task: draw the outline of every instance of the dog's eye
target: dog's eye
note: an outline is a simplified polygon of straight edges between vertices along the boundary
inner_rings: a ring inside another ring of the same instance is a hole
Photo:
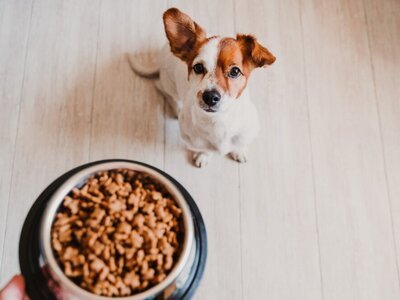
[[[229,72],[228,76],[231,78],[235,78],[239,77],[242,74],[239,68],[237,67],[233,67]]]
[[[203,64],[199,63],[198,63],[194,65],[193,68],[194,72],[197,74],[203,74],[204,72],[204,68]]]

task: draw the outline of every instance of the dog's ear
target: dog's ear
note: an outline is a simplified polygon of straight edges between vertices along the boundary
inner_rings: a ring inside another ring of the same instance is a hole
[[[265,67],[275,62],[276,58],[268,49],[259,44],[254,36],[250,35],[237,34],[236,38],[240,46],[243,55],[245,60],[247,60],[252,68],[261,67]]]
[[[206,39],[206,34],[204,30],[187,15],[183,13],[176,8],[170,8],[163,14],[163,18],[166,35],[169,41],[172,53],[184,61],[187,62],[194,58],[194,52],[199,44]]]

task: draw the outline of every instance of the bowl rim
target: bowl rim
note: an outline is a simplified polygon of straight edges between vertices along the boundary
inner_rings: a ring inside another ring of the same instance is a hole
[[[49,265],[52,275],[56,281],[60,283],[71,293],[76,296],[85,297],[85,299],[110,299],[133,300],[140,300],[157,295],[173,284],[183,270],[192,250],[194,238],[194,229],[192,213],[183,195],[172,181],[156,170],[148,166],[136,162],[120,161],[113,161],[98,164],[82,169],[67,179],[53,194],[47,204],[43,214],[40,226],[40,248],[44,263]],[[89,176],[101,171],[115,170],[116,169],[129,169],[135,171],[146,173],[155,179],[165,187],[172,196],[182,210],[184,229],[184,240],[182,250],[178,260],[171,271],[163,281],[156,285],[142,292],[128,296],[118,297],[110,297],[97,295],[86,290],[76,284],[66,276],[60,267],[54,255],[51,243],[51,230],[54,218],[65,196],[69,194],[73,188],[79,186],[87,180]]]

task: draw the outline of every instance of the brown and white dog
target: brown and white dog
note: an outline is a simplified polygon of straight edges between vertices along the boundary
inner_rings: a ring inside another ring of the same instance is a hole
[[[133,70],[140,75],[148,77],[159,76],[156,85],[159,90],[166,98],[179,120],[181,135],[188,149],[194,152],[193,157],[194,164],[198,167],[205,166],[213,153],[228,154],[236,161],[243,162],[247,161],[246,151],[249,144],[256,136],[259,129],[257,111],[250,99],[246,89],[247,82],[253,69],[270,65],[275,61],[275,57],[266,48],[259,44],[254,36],[238,34],[236,38],[213,36],[207,37],[205,31],[187,15],[175,8],[170,8],[163,15],[165,30],[169,43],[160,52],[159,65],[152,70],[147,69],[130,59]]]

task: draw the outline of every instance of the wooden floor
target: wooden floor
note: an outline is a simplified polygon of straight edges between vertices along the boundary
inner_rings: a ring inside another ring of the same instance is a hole
[[[77,165],[104,158],[125,158],[146,162],[165,170],[182,182],[195,198],[206,221],[209,241],[208,259],[205,276],[195,299],[269,299],[400,299],[399,269],[400,253],[400,0],[284,0],[280,1],[232,0],[219,1],[129,0],[0,0],[0,287],[19,269],[17,252],[19,235],[25,216],[36,197],[54,178]],[[251,149],[248,163],[240,165],[223,157],[216,157],[206,169],[197,169],[192,166],[180,140],[177,121],[172,119],[162,97],[156,91],[152,82],[135,76],[129,68],[125,53],[137,53],[148,63],[165,41],[161,19],[162,12],[169,6],[176,6],[187,12],[212,34],[232,35],[236,32],[256,34],[278,58],[270,69],[257,71],[252,77],[250,90],[261,116],[262,131]]]

